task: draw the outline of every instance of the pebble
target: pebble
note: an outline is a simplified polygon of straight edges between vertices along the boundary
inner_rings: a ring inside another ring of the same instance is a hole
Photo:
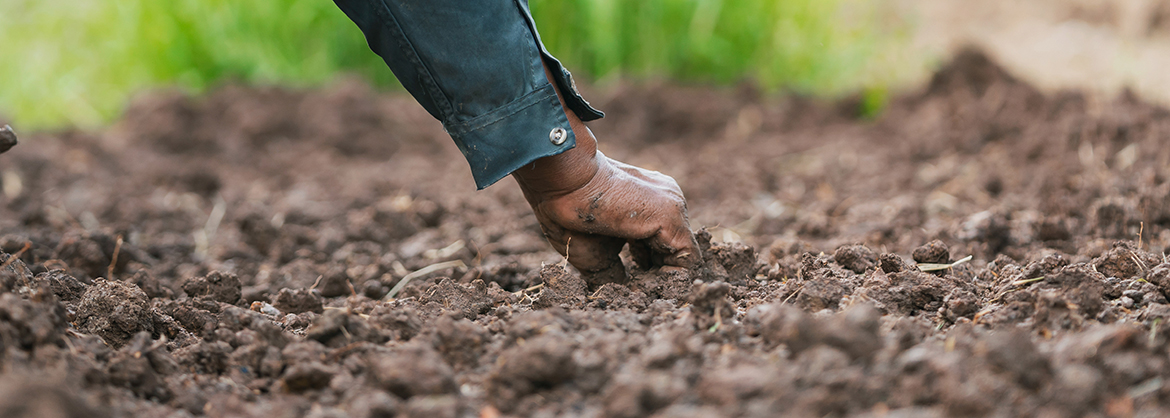
[[[1145,292],[1135,289],[1130,289],[1122,292],[1124,296],[1129,298],[1136,302],[1142,301],[1144,296],[1145,296]]]

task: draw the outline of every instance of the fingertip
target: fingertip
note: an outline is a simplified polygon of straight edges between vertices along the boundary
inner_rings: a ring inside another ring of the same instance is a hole
[[[664,258],[663,263],[664,265],[684,268],[689,269],[696,267],[701,259],[701,256],[697,253],[698,249],[694,249],[694,251],[679,251],[668,257]]]
[[[688,229],[684,227],[680,227],[668,236],[662,236],[666,248],[671,252],[663,257],[662,264],[664,265],[687,268],[693,268],[697,266],[702,259],[702,253],[692,232]]]

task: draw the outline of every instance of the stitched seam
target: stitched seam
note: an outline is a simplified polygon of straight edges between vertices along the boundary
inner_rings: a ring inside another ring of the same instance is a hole
[[[424,64],[395,17],[384,0],[378,2],[382,7],[375,7],[375,11],[380,14],[384,22],[391,22],[393,25],[387,24],[394,34],[399,47],[412,64],[419,70],[422,82],[435,105],[441,108],[444,118],[453,118],[454,112],[453,106],[439,87],[432,73]]]
[[[543,87],[533,91],[509,103],[499,107],[496,111],[490,112],[462,123],[452,124],[448,130],[461,135],[470,132],[475,131],[499,122],[540,103],[546,99],[556,97],[555,91],[550,91]],[[506,110],[514,106],[518,106],[515,110],[507,111]],[[499,110],[505,110],[506,112],[501,114],[496,115]],[[552,87],[550,83],[544,85]]]

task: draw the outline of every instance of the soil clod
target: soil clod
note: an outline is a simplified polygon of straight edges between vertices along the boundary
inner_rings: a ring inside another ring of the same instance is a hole
[[[98,279],[82,296],[75,315],[77,327],[81,331],[98,335],[108,344],[115,348],[120,348],[139,332],[154,333],[154,313],[144,292],[136,286],[128,283]]]

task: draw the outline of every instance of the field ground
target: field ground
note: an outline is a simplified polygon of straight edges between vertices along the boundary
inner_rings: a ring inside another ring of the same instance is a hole
[[[8,417],[155,416],[267,417],[724,416],[1163,416],[1170,412],[1170,262],[1170,112],[1127,94],[1108,101],[1073,92],[1044,92],[1010,75],[978,51],[965,50],[918,91],[897,97],[877,121],[858,118],[861,99],[832,102],[763,96],[750,88],[718,89],[664,85],[617,85],[588,95],[611,116],[592,125],[607,155],[672,175],[682,184],[705,250],[706,266],[689,272],[633,271],[630,283],[591,289],[542,241],[534,218],[511,180],[476,193],[463,160],[437,124],[407,96],[377,94],[361,83],[345,83],[322,91],[226,86],[197,99],[166,91],[143,96],[109,130],[33,135],[0,158],[0,372],[0,415]]]
[[[953,0],[903,0],[896,3],[900,18],[912,21],[915,29],[912,51],[932,51],[932,55],[944,56],[954,48],[970,44],[979,46],[1014,73],[1047,92],[1065,89],[1091,92],[1108,97],[1117,96],[1128,88],[1146,100],[1170,106],[1170,78],[1166,74],[1166,68],[1170,68],[1170,1],[1162,0],[1113,1],[1109,0],[1046,0],[1022,2],[1003,0],[972,2]]]

